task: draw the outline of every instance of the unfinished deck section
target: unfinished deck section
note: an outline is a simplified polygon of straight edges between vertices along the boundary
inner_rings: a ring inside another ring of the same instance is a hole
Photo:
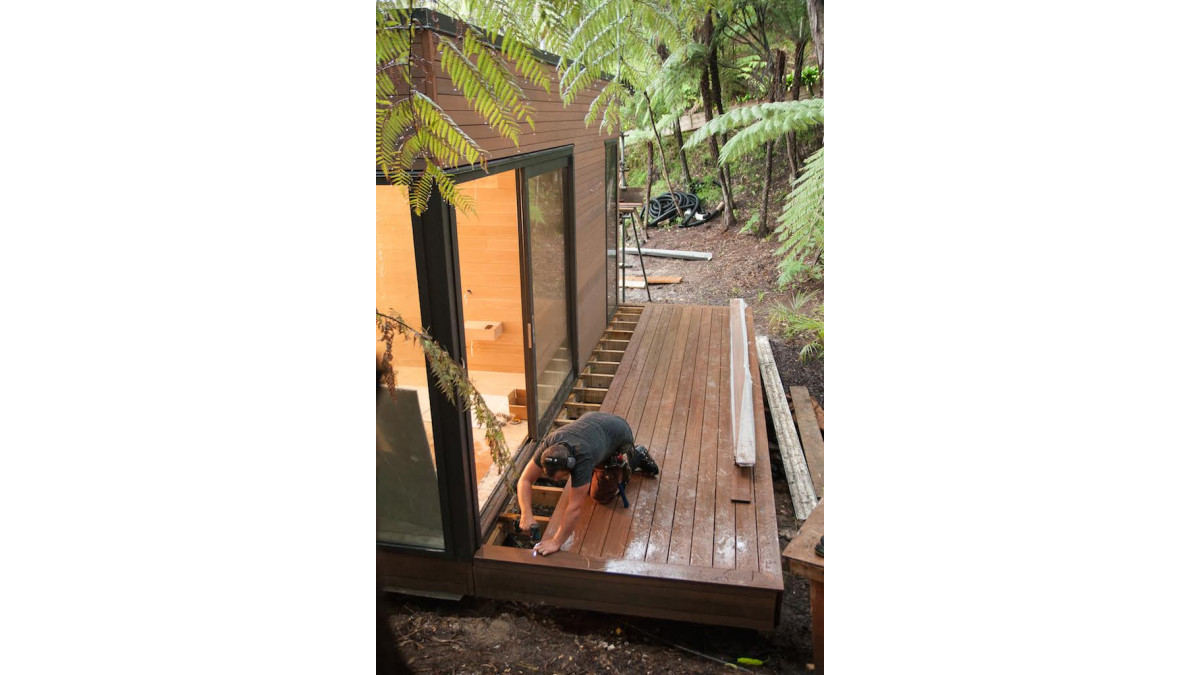
[[[485,597],[529,601],[593,610],[767,630],[777,626],[783,583],[758,363],[751,349],[756,465],[753,469],[750,501],[734,502],[735,463],[730,420],[730,307],[648,304],[638,319],[600,408],[627,418],[638,443],[646,445],[662,470],[657,478],[635,475],[627,487],[630,508],[622,508],[619,498],[604,506],[588,500],[576,531],[559,554],[536,558],[527,550],[486,544],[477,552],[474,569],[476,593]],[[555,532],[564,509],[557,508],[546,534]]]

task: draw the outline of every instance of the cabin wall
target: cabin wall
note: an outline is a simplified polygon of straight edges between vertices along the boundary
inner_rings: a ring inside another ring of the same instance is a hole
[[[528,84],[524,91],[534,112],[534,125],[522,124],[517,146],[488,127],[482,118],[477,115],[443,70],[436,49],[437,36],[430,31],[423,31],[419,44],[434,66],[419,81],[423,83],[425,92],[454,117],[459,126],[488,152],[492,160],[573,144],[574,165],[576,293],[575,307],[578,336],[578,366],[581,370],[601,336],[606,324],[606,256],[604,197],[605,141],[616,138],[617,133],[603,133],[598,124],[588,127],[583,123],[589,106],[601,90],[604,83],[597,82],[580,94],[570,106],[564,107],[558,95],[558,78],[555,66],[543,63],[542,68],[551,83],[550,92]]]

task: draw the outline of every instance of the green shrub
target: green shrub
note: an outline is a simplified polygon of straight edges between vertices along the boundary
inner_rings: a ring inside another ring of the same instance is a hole
[[[811,313],[805,313],[804,307],[812,301],[815,296],[815,291],[796,295],[790,302],[778,302],[769,309],[770,327],[789,339],[799,338],[804,339],[805,343],[800,352],[800,361],[806,363],[823,358],[824,346],[824,333],[823,304],[818,305]]]

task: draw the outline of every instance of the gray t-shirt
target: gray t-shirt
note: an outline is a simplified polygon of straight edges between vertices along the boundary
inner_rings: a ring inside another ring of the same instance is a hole
[[[634,438],[631,428],[625,420],[619,416],[609,413],[595,411],[586,413],[576,420],[548,434],[539,445],[536,457],[540,458],[540,454],[543,449],[558,443],[567,443],[573,450],[576,462],[571,481],[572,487],[578,487],[588,484],[591,480],[593,469],[606,463],[614,451],[625,445],[632,445]]]

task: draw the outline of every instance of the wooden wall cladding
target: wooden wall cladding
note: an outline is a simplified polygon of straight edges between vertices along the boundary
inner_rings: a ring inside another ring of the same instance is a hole
[[[463,183],[459,189],[475,201],[476,213],[458,212],[457,217],[457,231],[460,259],[460,281],[463,294],[464,321],[502,321],[502,332],[495,341],[467,340],[467,361],[468,369],[518,373],[524,373],[523,330],[521,299],[516,171],[509,171]]]
[[[407,188],[400,186],[376,186],[377,241],[376,246],[376,308],[383,313],[397,312],[409,325],[418,326],[421,322],[420,304],[417,288],[415,252]],[[420,348],[410,342],[395,340],[393,346],[393,366],[424,367],[424,358]],[[377,359],[383,355],[384,347],[376,330]]]
[[[586,126],[584,120],[588,107],[605,84],[599,81],[580,94],[570,106],[564,106],[558,95],[558,73],[550,63],[540,65],[551,82],[550,92],[529,85],[524,91],[534,112],[534,126],[522,125],[517,147],[487,127],[441,68],[440,57],[432,47],[434,40],[421,40],[420,44],[427,45],[425,57],[433,61],[432,76],[425,79],[425,92],[454,117],[460,127],[490,153],[491,160],[569,145],[573,145],[574,161],[576,292],[575,306],[578,342],[577,365],[581,370],[600,337],[606,324],[604,181],[604,142],[617,137],[615,133],[604,133],[598,125]]]

